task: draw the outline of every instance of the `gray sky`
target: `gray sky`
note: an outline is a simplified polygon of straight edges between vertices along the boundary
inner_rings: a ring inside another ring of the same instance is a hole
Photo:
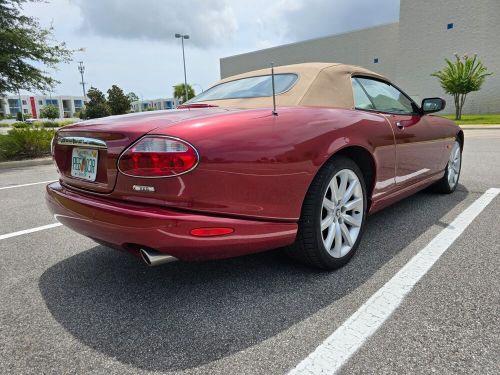
[[[53,94],[80,95],[82,91],[76,61],[83,60],[86,66],[85,79],[89,84],[105,91],[115,83],[127,92],[133,91],[147,99],[172,96],[172,86],[183,81],[182,56],[180,40],[174,38],[174,33],[185,33],[192,37],[185,43],[188,82],[194,84],[194,88],[198,93],[200,86],[205,89],[219,79],[219,58],[273,46],[397,21],[399,17],[399,0],[203,0],[47,0],[50,2],[25,5],[25,13],[39,18],[42,25],[49,26],[52,22],[57,40],[64,41],[72,48],[85,48],[84,52],[75,53],[74,62],[61,65],[53,75],[61,82]]]

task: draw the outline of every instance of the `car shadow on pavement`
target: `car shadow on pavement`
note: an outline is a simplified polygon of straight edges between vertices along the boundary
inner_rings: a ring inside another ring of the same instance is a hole
[[[453,194],[444,196],[426,192],[419,193],[368,218],[364,237],[356,256],[342,269],[332,272],[323,272],[295,263],[278,250],[250,256],[200,263],[171,263],[155,268],[147,268],[138,259],[98,246],[64,260],[48,269],[40,278],[39,287],[46,304],[53,316],[63,327],[84,344],[120,361],[142,369],[164,371],[180,370],[196,367],[243,350],[277,334],[348,294],[366,281],[381,267],[431,226],[439,223],[441,218],[470,194],[462,187]]]

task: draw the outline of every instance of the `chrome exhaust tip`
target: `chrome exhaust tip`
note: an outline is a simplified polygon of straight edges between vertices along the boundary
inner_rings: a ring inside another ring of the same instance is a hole
[[[142,248],[139,250],[142,259],[146,265],[151,266],[156,266],[172,262],[177,261],[178,259],[172,256],[161,253],[155,250]]]

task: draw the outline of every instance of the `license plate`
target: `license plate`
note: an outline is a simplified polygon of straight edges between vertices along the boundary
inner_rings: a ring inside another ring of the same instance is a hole
[[[95,181],[97,172],[98,151],[96,150],[80,148],[74,148],[72,151],[71,176],[82,179],[90,181]]]

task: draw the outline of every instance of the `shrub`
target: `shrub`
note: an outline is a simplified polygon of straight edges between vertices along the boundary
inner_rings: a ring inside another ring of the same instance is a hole
[[[43,128],[55,128],[64,126],[72,124],[76,122],[75,120],[62,120],[60,121],[44,121],[40,123]]]
[[[38,120],[36,121],[35,121],[31,123],[32,127],[36,128],[40,128],[43,127],[43,122],[39,120]]]
[[[55,119],[59,117],[59,108],[53,105],[47,105],[40,110],[40,117],[43,118],[51,119]]]
[[[56,128],[60,126],[59,122],[53,121],[44,121],[41,123],[43,128]]]
[[[23,122],[16,122],[12,124],[12,127],[18,129],[30,128],[34,126],[33,125],[29,123]]]
[[[13,129],[9,131],[7,135],[0,135],[0,159],[7,160],[14,160],[18,159],[42,157],[50,154],[50,149],[51,141],[55,133],[55,131],[51,129],[32,129],[27,128],[23,129]]]
[[[65,119],[67,120],[63,120],[58,122],[60,127],[73,124],[77,122],[76,120],[70,119]]]

